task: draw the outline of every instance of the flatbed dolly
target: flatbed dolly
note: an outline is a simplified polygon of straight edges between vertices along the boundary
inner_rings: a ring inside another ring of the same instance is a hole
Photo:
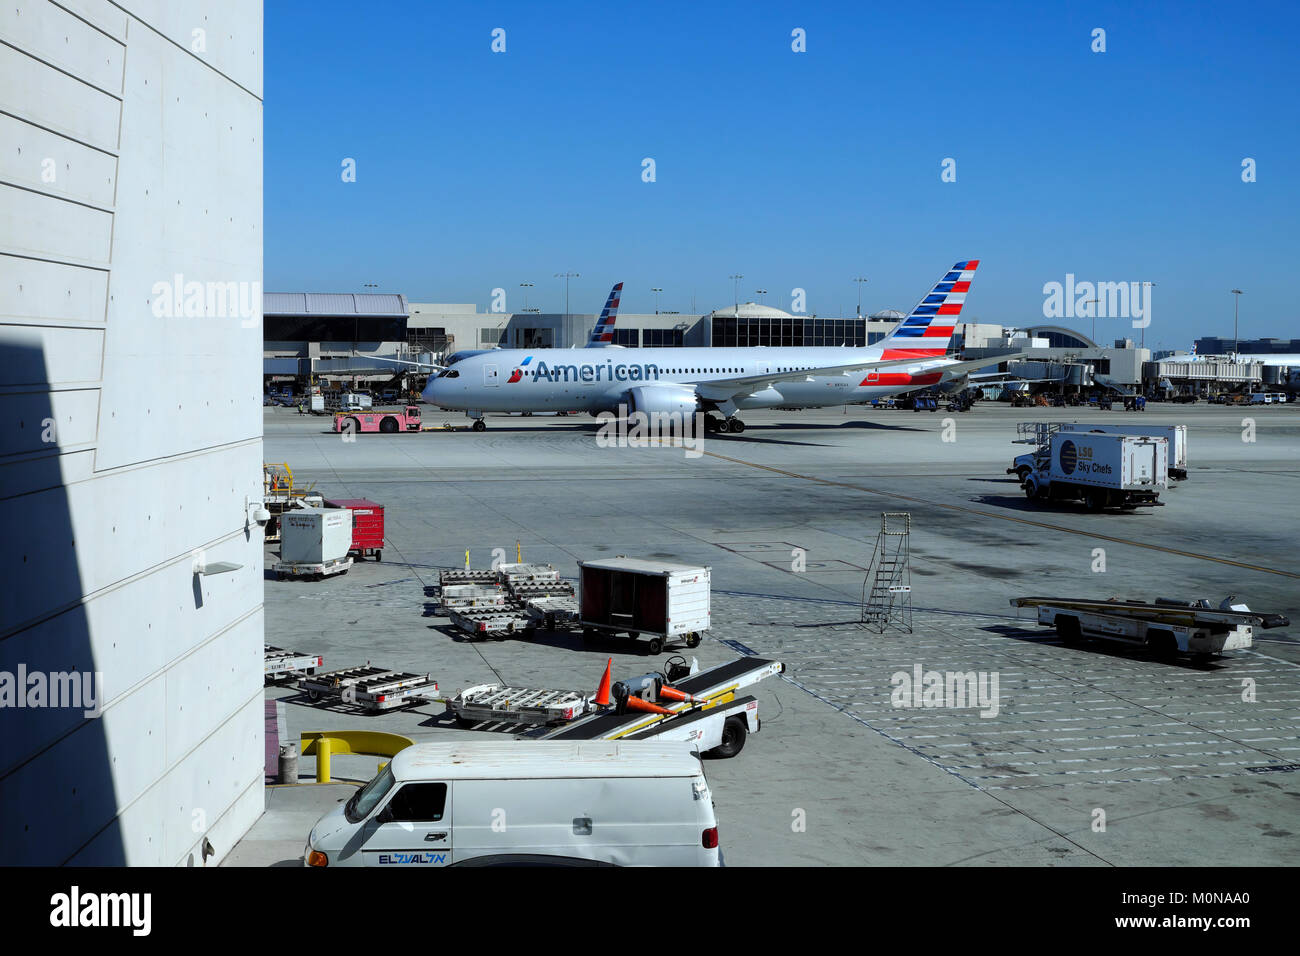
[[[313,675],[316,668],[322,666],[323,658],[318,655],[303,654],[294,651],[290,651],[268,644],[264,644],[264,678],[266,683],[273,683],[286,678]]]
[[[333,696],[367,711],[383,711],[436,700],[438,684],[430,675],[397,671],[368,664],[302,677],[296,685],[314,703]]]
[[[576,691],[520,688],[493,684],[486,684],[467,688],[445,702],[448,709],[462,725],[470,725],[485,721],[498,721],[522,724],[558,724],[583,716],[589,712],[592,706],[590,696],[585,696]]]
[[[287,577],[299,577],[318,580],[336,574],[345,574],[352,566],[354,560],[350,557],[322,563],[276,562],[273,569],[279,580],[283,580]]]

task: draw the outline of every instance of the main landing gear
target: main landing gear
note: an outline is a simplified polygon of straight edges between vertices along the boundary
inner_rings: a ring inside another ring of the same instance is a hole
[[[706,420],[706,430],[719,433],[730,433],[737,434],[743,432],[745,428],[744,422],[735,416],[722,419],[711,417]]]
[[[485,422],[482,418],[474,420],[472,427],[474,431],[479,432],[485,431],[487,427]]]

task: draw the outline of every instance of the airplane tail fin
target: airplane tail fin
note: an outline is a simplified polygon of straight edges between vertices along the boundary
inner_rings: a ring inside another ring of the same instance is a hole
[[[606,303],[591,333],[587,347],[598,347],[612,344],[615,322],[620,302],[623,283],[619,282],[613,286]]]
[[[884,348],[883,359],[942,356],[948,351],[953,331],[980,260],[973,259],[957,262],[909,314],[879,345]]]

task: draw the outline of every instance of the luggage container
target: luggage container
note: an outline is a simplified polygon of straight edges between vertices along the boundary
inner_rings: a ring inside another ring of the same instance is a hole
[[[602,632],[625,634],[634,640],[643,635],[649,636],[648,652],[657,655],[663,650],[666,641],[680,639],[691,649],[699,644],[702,632],[710,627],[710,568],[621,557],[612,559],[578,562],[580,583],[579,590],[580,620],[585,641],[592,639]]]
[[[384,506],[368,499],[358,498],[354,499],[331,499],[325,501],[325,505],[330,508],[349,509],[352,513],[352,535],[349,553],[361,559],[373,555],[376,561],[382,561],[382,551],[385,534],[385,523]]]
[[[281,515],[281,560],[274,565],[274,570],[281,579],[287,576],[321,577],[337,573],[344,573],[351,567],[352,561],[348,556],[352,540],[352,518],[350,510],[338,508],[313,508],[301,508]]]

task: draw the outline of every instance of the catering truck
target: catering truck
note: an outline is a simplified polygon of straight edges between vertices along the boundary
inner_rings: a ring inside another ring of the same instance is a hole
[[[720,864],[718,829],[710,791],[701,762],[688,743],[652,741],[462,741],[417,744],[399,751],[374,779],[320,819],[310,833],[303,857],[306,866],[363,866],[393,868],[464,866],[716,866]]]
[[[1171,479],[1182,480],[1187,478],[1188,451],[1187,425],[1179,425],[1106,424],[1063,423],[1059,425],[1060,431],[1093,432],[1139,436],[1163,437],[1169,441],[1168,472]]]
[[[1159,504],[1159,494],[1168,487],[1168,439],[1158,437],[1055,431],[1030,458],[1031,469],[1021,480],[1027,498],[1035,502],[1054,500],[1081,500],[1094,512],[1112,506],[1126,509]]]

